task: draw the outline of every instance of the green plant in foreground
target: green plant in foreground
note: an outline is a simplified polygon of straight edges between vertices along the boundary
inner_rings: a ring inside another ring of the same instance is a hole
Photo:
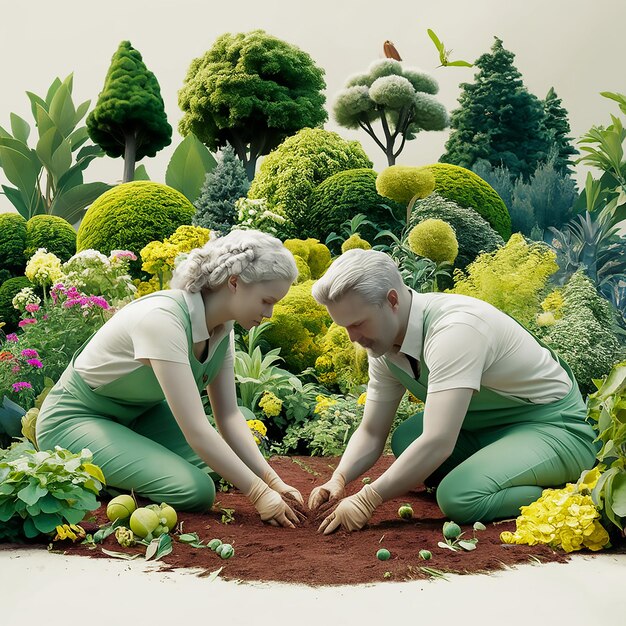
[[[457,524],[451,521],[446,521],[443,526],[443,535],[446,542],[438,542],[438,547],[449,549],[453,551],[459,551],[462,549],[468,551],[474,550],[478,541],[476,537],[476,531],[480,530],[481,531],[487,528],[480,522],[475,522],[473,526],[473,537],[469,539],[460,539],[465,534]]]
[[[80,454],[74,454],[57,446],[54,451],[36,451],[30,443],[22,441],[0,452],[0,539],[11,539],[32,538],[53,533],[57,526],[65,524],[79,524],[87,512],[97,509],[99,504],[96,498],[105,482],[101,469],[92,463],[92,453],[84,448]]]

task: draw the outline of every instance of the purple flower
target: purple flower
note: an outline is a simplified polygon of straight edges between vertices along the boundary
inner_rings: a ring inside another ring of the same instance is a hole
[[[37,351],[38,350],[30,349],[25,349],[21,351],[21,355],[27,358],[37,358],[39,355]]]
[[[18,327],[22,328],[30,324],[38,323],[36,322],[38,321],[34,318],[26,318],[18,322]]]
[[[30,365],[38,369],[43,367],[43,365],[41,361],[37,359],[33,358],[32,359],[28,359],[27,362]]]
[[[10,342],[18,342],[18,337],[16,333],[11,333],[6,336],[6,340]]]
[[[16,382],[18,383],[13,383],[12,386],[14,391],[17,392],[21,391],[23,389],[32,389],[32,385],[30,383],[26,382]]]

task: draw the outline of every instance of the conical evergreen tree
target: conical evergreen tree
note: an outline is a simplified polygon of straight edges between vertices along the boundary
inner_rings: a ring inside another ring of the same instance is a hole
[[[124,182],[133,181],[136,162],[146,156],[153,157],[160,150],[171,143],[172,128],[167,120],[158,82],[153,73],[147,69],[139,52],[131,46],[130,41],[122,41],[112,59],[105,81],[104,87],[99,96],[97,104],[86,120],[89,135],[94,142],[101,146],[107,155],[115,158],[124,155]]]
[[[473,84],[466,83],[460,84],[463,90],[459,99],[460,107],[452,113],[451,121],[452,133],[446,145],[446,152],[439,160],[471,169],[477,159],[487,159],[493,166],[506,166],[514,178],[521,174],[526,180],[531,176],[539,163],[548,157],[552,139],[543,124],[544,114],[541,101],[525,89],[520,73],[513,64],[514,54],[503,48],[501,39],[497,38],[490,52],[481,56],[475,64],[479,69]]]
[[[567,118],[568,116],[567,110],[561,106],[562,101],[557,95],[552,86],[543,102],[544,114],[545,114],[544,123],[545,128],[552,138],[553,148],[556,153],[554,161],[554,168],[558,171],[564,174],[573,174],[571,157],[580,153],[574,147],[571,142],[572,138],[567,136],[570,131],[570,126]]]
[[[241,197],[246,196],[250,185],[244,165],[237,156],[233,148],[228,143],[221,152],[221,157],[213,170],[208,173],[198,198],[195,202],[196,212],[192,224],[226,233],[236,222],[235,202]]]

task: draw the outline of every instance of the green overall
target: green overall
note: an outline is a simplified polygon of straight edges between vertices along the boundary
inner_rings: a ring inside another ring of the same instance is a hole
[[[52,449],[57,445],[76,453],[87,447],[93,454],[93,462],[102,468],[108,486],[127,491],[132,489],[139,495],[158,503],[165,502],[180,510],[197,511],[210,509],[215,497],[214,474],[189,446],[168,405],[152,368],[143,365],[128,374],[95,389],[89,387],[74,368],[75,360],[88,341],[74,355],[71,362],[45,400],[37,420],[36,437],[40,449]],[[184,298],[167,295],[178,303],[188,340],[190,364],[199,391],[214,379],[221,367],[229,342],[228,336],[224,337],[209,360],[203,364],[194,357],[190,317]]]
[[[577,480],[582,470],[593,467],[599,446],[594,443],[595,433],[586,421],[586,406],[570,368],[549,347],[536,338],[543,347],[547,348],[563,367],[572,381],[572,388],[564,398],[548,404],[534,404],[530,401],[483,388],[472,396],[453,454],[425,481],[428,486],[437,486],[436,497],[439,506],[446,517],[460,524],[519,516],[521,506],[530,504],[539,498],[544,488],[555,487]],[[391,446],[396,458],[423,432],[423,411],[403,422],[393,433]],[[416,397],[426,399],[428,384],[428,371],[421,352],[421,374],[418,380],[386,358],[387,364],[392,374]],[[424,336],[429,323],[426,315],[424,321]]]

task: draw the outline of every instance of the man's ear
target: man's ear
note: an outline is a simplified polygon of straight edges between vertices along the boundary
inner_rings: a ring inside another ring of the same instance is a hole
[[[399,305],[399,299],[398,292],[394,289],[390,289],[387,295],[387,299],[391,306],[393,311],[396,311]]]
[[[238,276],[236,275],[231,275],[228,279],[228,286],[230,290],[234,293],[237,289],[238,285]]]

